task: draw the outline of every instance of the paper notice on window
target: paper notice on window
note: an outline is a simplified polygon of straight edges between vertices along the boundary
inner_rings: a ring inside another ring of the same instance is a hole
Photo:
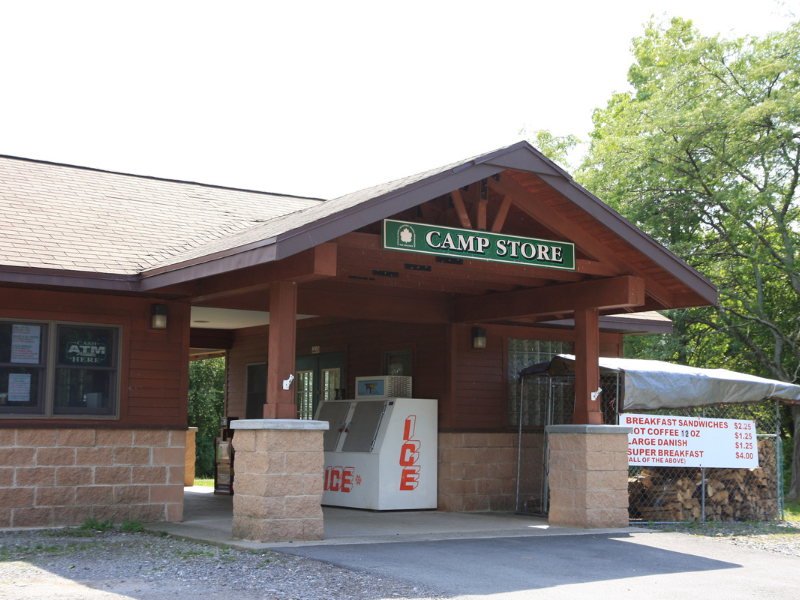
[[[41,326],[35,325],[26,325],[14,324],[12,331],[11,358],[11,363],[26,364],[39,364],[40,360],[39,351],[40,353]]]
[[[9,374],[8,395],[8,402],[30,402],[31,374],[11,374]]]

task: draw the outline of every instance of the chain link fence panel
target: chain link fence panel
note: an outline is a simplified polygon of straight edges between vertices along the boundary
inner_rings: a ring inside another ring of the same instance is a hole
[[[547,471],[549,455],[545,429],[548,425],[571,424],[575,403],[574,376],[537,376],[525,378],[519,387],[519,402],[517,414],[521,416],[519,432],[516,511],[521,514],[534,515],[547,515],[549,506],[549,485]],[[602,374],[600,383],[603,391],[600,398],[601,408],[608,423],[616,423],[619,398],[618,375]]]
[[[629,514],[631,522],[665,522],[775,520],[783,518],[780,419],[777,402],[766,400],[757,404],[722,405],[679,410],[637,411],[654,415],[752,420],[756,426],[754,445],[759,455],[759,469],[733,469],[635,466],[629,468]],[[574,407],[574,375],[528,377],[519,385],[516,411],[519,421],[516,510],[521,514],[544,515],[548,513],[549,501],[547,425],[571,424]],[[603,373],[601,379],[602,393],[599,400],[605,424],[618,424],[621,393],[618,374]]]

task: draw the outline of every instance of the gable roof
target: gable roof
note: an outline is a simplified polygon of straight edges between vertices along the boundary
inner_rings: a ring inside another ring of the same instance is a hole
[[[533,173],[616,236],[670,274],[707,303],[716,303],[717,288],[707,279],[572,180],[568,174],[525,141],[520,143],[326,201],[141,177],[0,156],[0,192],[5,230],[20,232],[0,238],[0,265],[115,274],[125,279],[120,285],[106,281],[96,287],[145,291],[287,257],[508,169]],[[14,273],[0,267],[0,280],[34,282],[34,275]]]

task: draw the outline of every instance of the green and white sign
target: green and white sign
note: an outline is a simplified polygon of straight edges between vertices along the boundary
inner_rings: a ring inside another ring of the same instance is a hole
[[[58,361],[59,365],[69,365],[93,367],[107,367],[112,366],[113,333],[110,329],[101,328],[59,326],[59,352]]]
[[[575,249],[573,243],[530,238],[472,230],[392,220],[383,220],[383,248],[392,250],[444,256],[567,270],[575,270]]]

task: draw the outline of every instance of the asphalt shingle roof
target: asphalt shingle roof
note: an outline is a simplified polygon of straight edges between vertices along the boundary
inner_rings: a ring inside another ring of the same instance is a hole
[[[155,267],[164,267],[243,246],[271,238],[323,219],[395,191],[403,189],[420,181],[455,168],[472,160],[471,158],[434,169],[374,186],[330,200],[310,206],[296,212],[285,214],[267,222],[261,223],[225,236],[221,236],[205,244],[192,247],[182,254],[170,257]]]
[[[0,264],[18,267],[30,267],[134,275],[269,239],[470,162],[471,158],[365,189],[330,200],[288,196],[123,174],[11,157],[0,157]]]
[[[176,263],[175,257],[196,252],[198,248],[217,243],[224,246],[242,232],[259,229],[260,225],[289,214],[326,204],[323,200],[257,192],[129,175],[9,157],[0,157],[0,264],[18,267],[31,267],[133,275],[160,265]]]

